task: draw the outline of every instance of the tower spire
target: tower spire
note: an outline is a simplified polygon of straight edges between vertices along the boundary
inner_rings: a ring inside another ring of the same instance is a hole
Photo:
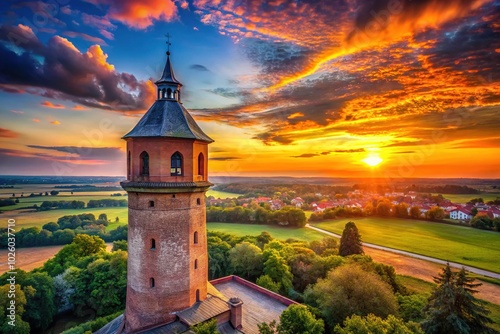
[[[170,53],[170,45],[171,47],[170,39],[171,35],[168,33],[164,35],[167,37],[167,43],[166,41],[167,47],[167,54],[169,57]]]

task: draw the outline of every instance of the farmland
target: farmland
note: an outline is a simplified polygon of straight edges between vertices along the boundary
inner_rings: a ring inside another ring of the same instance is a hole
[[[331,220],[313,224],[317,227],[335,233],[341,234],[347,221],[354,221],[360,232],[363,241],[379,245],[411,252],[445,260],[456,262],[500,273],[500,264],[498,260],[500,256],[500,233],[475,229],[467,227],[412,220],[389,218],[353,218],[347,219]]]

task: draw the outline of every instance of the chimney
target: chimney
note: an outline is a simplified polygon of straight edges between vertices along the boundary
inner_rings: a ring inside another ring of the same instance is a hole
[[[228,303],[230,306],[230,321],[232,325],[235,329],[241,329],[242,327],[242,308],[243,302],[237,297],[231,297]]]

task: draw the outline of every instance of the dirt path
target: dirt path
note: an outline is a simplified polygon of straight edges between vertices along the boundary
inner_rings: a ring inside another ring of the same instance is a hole
[[[436,276],[441,270],[443,266],[440,264],[430,262],[382,250],[366,247],[364,249],[366,254],[372,257],[374,261],[379,262],[393,266],[398,274],[415,277],[426,281],[433,282],[433,276]],[[500,286],[486,282],[480,282],[484,285],[478,288],[478,298],[500,305]]]

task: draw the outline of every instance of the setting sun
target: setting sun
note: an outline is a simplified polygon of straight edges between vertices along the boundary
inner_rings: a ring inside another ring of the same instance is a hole
[[[373,167],[379,164],[383,161],[381,157],[377,155],[371,155],[361,161],[365,162],[368,165]]]

